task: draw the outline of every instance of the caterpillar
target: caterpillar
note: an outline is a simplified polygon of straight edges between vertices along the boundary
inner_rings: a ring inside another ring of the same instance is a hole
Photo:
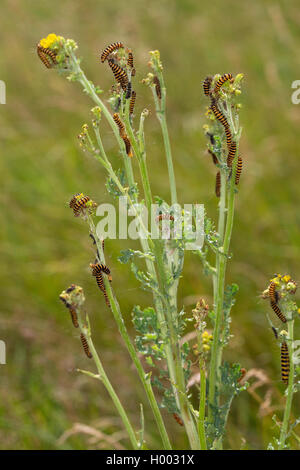
[[[73,210],[75,216],[78,217],[82,209],[86,208],[86,203],[91,199],[87,196],[81,195],[82,193],[77,194],[79,195],[73,197],[69,204],[70,206]],[[74,199],[75,197],[75,201]]]
[[[215,165],[218,164],[218,160],[215,154],[209,149],[208,148],[208,153],[212,156],[212,160]]]
[[[127,135],[126,134],[122,136],[122,138],[125,144],[126,150],[126,152],[129,158],[133,157],[133,154],[131,148],[131,143]]]
[[[129,107],[129,111],[130,115],[132,115],[134,110],[134,108],[136,97],[136,92],[133,90],[131,94],[130,104]]]
[[[215,190],[216,195],[219,199],[220,196],[221,188],[221,175],[219,170],[216,175],[216,179]]]
[[[164,214],[160,213],[157,217],[157,219],[156,217],[157,222],[164,220],[168,220],[173,221],[175,220],[173,215],[168,214]]]
[[[206,134],[209,138],[211,145],[215,145],[215,142],[214,135],[208,132]]]
[[[72,322],[74,327],[77,328],[79,327],[78,319],[77,314],[75,309],[71,306],[69,309],[71,317]]]
[[[273,281],[270,283],[269,290],[269,296],[270,300],[277,304],[279,299],[279,295],[277,291],[276,290],[276,286],[274,282]]]
[[[289,378],[290,368],[289,353],[287,344],[284,340],[281,345],[281,375],[283,383],[288,384]]]
[[[271,327],[273,332],[276,339],[278,339],[278,333],[275,327],[273,326]]]
[[[113,72],[115,78],[118,83],[120,83],[121,86],[124,91],[126,91],[128,80],[128,78],[126,72],[117,64],[112,60],[114,59],[108,59],[108,63]]]
[[[129,99],[131,97],[131,93],[132,87],[130,80],[127,85],[126,93],[125,98],[125,99]]]
[[[217,93],[223,84],[227,81],[232,79],[233,78],[231,73],[227,73],[220,77],[220,78],[216,83],[214,89],[214,93]]]
[[[101,55],[101,62],[104,63],[109,54],[116,50],[124,47],[122,42],[116,42],[109,45],[109,46],[105,48]]]
[[[93,246],[94,245],[96,246],[96,250],[97,258],[100,259],[99,251],[98,250],[96,240],[93,234],[91,232],[89,235],[93,242]],[[102,246],[104,252],[104,240],[102,240]]]
[[[133,60],[133,54],[131,50],[128,53],[127,65],[131,68],[131,76],[135,76],[135,70]]]
[[[271,299],[270,303],[271,307],[280,320],[284,323],[287,321],[284,315],[281,311],[277,304],[273,301]]]
[[[102,273],[101,271],[94,274],[92,274],[96,277],[96,281],[99,288],[103,293],[106,304],[110,309],[111,306],[109,300],[104,283]],[[111,280],[111,278],[108,279]]]
[[[51,68],[52,66],[57,64],[56,57],[56,53],[52,50],[48,48],[45,48],[39,44],[37,46],[37,53],[39,57],[44,64],[47,68]],[[52,64],[49,60],[49,56],[51,58],[52,62]]]
[[[92,355],[89,349],[88,343],[86,338],[82,332],[80,335],[80,337],[84,351],[86,354],[88,358],[92,358]]]
[[[210,95],[210,90],[212,81],[212,77],[211,76],[207,76],[209,77],[206,77],[203,83],[203,87],[204,93],[207,97],[208,96]]]
[[[183,421],[177,413],[173,413],[173,417],[180,426],[183,426],[184,425]]]
[[[118,113],[114,113],[113,118],[119,129],[120,134],[121,136],[125,135],[125,127],[120,118]]]
[[[240,156],[238,156],[237,166],[236,170],[235,183],[237,186],[239,183],[240,178],[242,170],[242,157]]]
[[[158,98],[161,99],[161,87],[160,82],[157,76],[154,76],[153,81],[153,82],[155,86],[155,91]]]
[[[108,277],[109,281],[112,281],[111,273],[108,267],[102,263],[96,263],[94,264],[90,264],[90,266],[92,269],[92,275],[95,276],[98,274],[101,274],[103,271]]]
[[[73,207],[76,202],[77,198],[80,194],[81,194],[83,193],[78,193],[74,195],[70,201],[69,206],[71,208]]]
[[[78,328],[79,325],[76,311],[72,305],[68,302],[64,296],[59,296],[60,299],[65,305],[68,309],[71,315],[72,322],[75,328]],[[64,292],[69,293],[75,289],[75,285],[73,285]],[[71,289],[73,290],[70,290]]]
[[[229,128],[229,126],[227,120],[223,114],[218,108],[216,104],[215,100],[212,100],[212,103],[210,108],[213,113],[218,121],[225,127],[223,128]]]
[[[227,158],[227,165],[228,167],[232,167],[232,163],[235,156],[236,150],[236,142],[234,141],[232,141],[230,146]]]
[[[226,137],[227,148],[229,149],[231,145],[232,141],[232,137],[231,132],[229,126],[225,126],[224,128]]]
[[[75,284],[73,284],[68,288],[67,288],[65,292],[68,293],[70,293],[75,290],[76,287]]]

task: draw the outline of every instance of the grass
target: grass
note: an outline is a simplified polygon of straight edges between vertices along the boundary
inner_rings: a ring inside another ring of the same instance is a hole
[[[1,337],[7,344],[7,365],[1,368],[3,388],[0,412],[1,448],[36,449],[61,448],[85,448],[93,445],[85,434],[74,435],[61,444],[57,439],[76,422],[102,427],[105,416],[111,424],[104,429],[110,434],[114,429],[114,412],[102,387],[96,388],[87,378],[78,376],[74,370],[86,363],[77,337],[73,335],[68,316],[58,300],[58,293],[71,282],[84,285],[95,330],[102,332],[95,339],[114,385],[122,390],[122,401],[128,404],[129,413],[138,427],[139,414],[131,390],[136,377],[119,341],[112,318],[108,317],[88,269],[92,251],[84,227],[73,218],[66,205],[70,196],[80,190],[92,196],[98,203],[109,199],[104,189],[104,173],[80,151],[76,138],[90,105],[81,92],[41,66],[35,54],[35,43],[51,31],[77,40],[88,75],[105,89],[111,86],[111,75],[99,62],[99,51],[109,42],[121,39],[135,51],[139,80],[146,75],[148,50],[159,48],[165,67],[164,73],[168,91],[168,120],[175,162],[179,202],[204,202],[210,215],[215,212],[214,173],[209,157],[204,153],[203,112],[207,103],[202,94],[201,83],[206,74],[220,72],[244,73],[246,78],[241,120],[244,126],[241,148],[245,163],[241,183],[232,242],[233,256],[229,281],[240,283],[240,290],[233,314],[231,348],[226,350],[226,358],[232,361],[239,359],[243,367],[264,369],[271,381],[275,404],[283,405],[277,390],[281,391],[279,353],[265,319],[265,305],[258,299],[266,278],[276,272],[288,272],[298,279],[300,255],[298,200],[300,195],[298,152],[299,108],[291,103],[291,83],[297,78],[300,17],[296,1],[291,0],[286,9],[284,1],[269,6],[256,0],[245,6],[232,1],[201,5],[195,0],[142,3],[133,0],[129,5],[117,0],[109,7],[105,1],[63,2],[54,1],[47,5],[16,0],[2,4],[2,53],[0,59],[1,79],[7,83],[7,105],[1,106],[0,127],[2,158],[0,163],[2,220],[1,229],[1,271],[2,298],[0,319]],[[263,448],[273,433],[272,413],[259,417],[257,400],[245,392],[235,401],[229,423],[230,429],[228,446],[239,448],[241,430],[249,448]],[[130,314],[133,303],[146,305],[147,295],[139,290],[136,282],[117,261],[119,250],[127,246],[123,242],[107,242],[107,248],[119,295],[130,326]],[[210,298],[209,281],[202,276],[200,263],[187,254],[184,271],[185,280],[180,287],[180,299],[189,310],[200,294]],[[167,198],[166,167],[162,165],[160,131],[151,105],[152,117],[146,124],[152,151],[148,157],[156,171],[152,178],[153,191]],[[137,107],[140,111],[152,98],[142,86],[138,89]],[[158,438],[154,427],[146,430],[155,443]],[[176,433],[178,447],[184,446],[179,429]],[[106,147],[113,144],[112,136],[107,132]],[[13,28],[10,17],[21,18]],[[138,399],[142,400],[141,388],[137,390]]]

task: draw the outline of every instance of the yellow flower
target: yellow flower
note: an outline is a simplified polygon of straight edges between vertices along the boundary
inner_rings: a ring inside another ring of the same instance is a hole
[[[282,278],[284,282],[288,283],[291,279],[291,276],[287,275],[284,275],[286,276],[282,276],[284,277]]]
[[[300,313],[300,309],[299,307],[297,311],[298,313],[299,315]]]
[[[202,344],[204,345],[202,347],[204,351],[209,351],[210,350],[210,346],[206,344]]]
[[[51,33],[45,38],[43,38],[41,39],[39,44],[43,47],[46,48],[51,48],[51,47],[55,42],[59,41],[62,37],[57,35],[53,33]]]

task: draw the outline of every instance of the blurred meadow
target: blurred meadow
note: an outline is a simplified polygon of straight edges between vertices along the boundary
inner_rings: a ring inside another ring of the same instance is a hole
[[[79,87],[45,68],[36,55],[35,43],[52,32],[78,41],[82,65],[89,78],[108,92],[113,82],[109,68],[100,63],[99,54],[107,44],[120,40],[133,49],[137,71],[137,92],[136,115],[146,106],[152,112],[146,123],[146,140],[153,193],[168,199],[167,171],[162,149],[162,141],[150,91],[139,82],[147,74],[148,50],[160,49],[168,95],[168,121],[174,157],[180,203],[203,202],[210,217],[217,218],[217,202],[214,192],[215,170],[207,153],[202,127],[207,103],[202,91],[202,82],[207,74],[244,72],[241,119],[243,127],[241,150],[245,163],[238,196],[228,282],[238,282],[240,289],[232,315],[232,339],[224,358],[256,373],[250,382],[261,380],[263,384],[250,393],[245,391],[234,401],[225,448],[262,449],[278,432],[271,418],[275,411],[281,420],[283,405],[279,352],[265,314],[273,314],[259,296],[274,273],[289,273],[296,280],[300,280],[299,143],[300,107],[291,102],[291,83],[299,78],[300,12],[297,0],[236,2],[232,0],[209,2],[190,0],[115,1],[73,0],[42,2],[27,0],[1,0],[1,32],[0,77],[7,86],[7,104],[0,107],[1,160],[0,165],[2,222],[0,279],[1,289],[0,337],[7,344],[7,365],[1,365],[0,449],[57,449],[120,448],[128,445],[114,409],[102,385],[76,372],[76,367],[89,368],[76,332],[72,327],[68,313],[58,299],[60,292],[73,282],[84,287],[95,340],[107,372],[125,404],[137,430],[139,426],[139,403],[144,403],[148,446],[158,448],[160,440],[139,381],[89,269],[94,252],[83,221],[74,218],[68,206],[71,196],[81,190],[100,203],[110,200],[105,188],[105,175],[101,167],[80,150],[77,139],[82,123],[90,121],[90,109],[93,105]],[[150,305],[151,297],[140,289],[132,273],[117,261],[120,249],[130,246],[130,242],[107,241],[106,252],[114,278],[114,286],[131,332],[131,311],[134,304]],[[204,276],[200,262],[193,254],[187,253],[179,300],[189,313],[200,295],[212,302],[210,279]],[[178,449],[186,446],[180,427],[164,411],[172,439]],[[121,163],[108,129],[104,139],[117,167]],[[300,414],[299,398],[296,394],[293,410],[296,417]],[[296,324],[296,336],[300,337],[300,327]]]

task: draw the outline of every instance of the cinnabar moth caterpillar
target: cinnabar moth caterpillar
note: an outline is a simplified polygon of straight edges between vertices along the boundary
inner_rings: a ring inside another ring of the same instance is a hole
[[[271,301],[277,304],[279,299],[279,295],[277,291],[276,290],[276,285],[273,281],[270,283],[269,290],[269,296]]]
[[[103,63],[105,61],[109,54],[116,50],[124,47],[122,42],[111,43],[108,47],[107,46],[104,50],[101,55],[101,62]]]
[[[281,375],[283,383],[288,384],[289,379],[290,367],[289,353],[287,343],[284,341],[281,345]]]
[[[227,81],[232,79],[232,75],[231,73],[227,73],[220,77],[220,78],[216,83],[214,89],[214,93],[217,93],[222,85]]]
[[[97,263],[93,264],[89,264],[92,269],[92,275],[95,276],[98,274],[101,274],[103,271],[108,277],[109,281],[112,281],[111,273],[108,267],[105,265],[101,263]]]
[[[227,165],[228,167],[232,167],[232,163],[234,159],[236,152],[236,142],[234,141],[232,141],[230,146],[227,158]]]
[[[52,66],[57,64],[56,57],[56,53],[52,50],[49,48],[45,48],[39,44],[37,46],[37,53],[39,57],[44,64],[47,68],[51,68]],[[50,62],[49,58],[51,58],[52,62]]]
[[[67,288],[65,292],[68,293],[70,293],[75,290],[76,287],[75,284],[73,284],[68,288]]]
[[[119,129],[119,131],[121,136],[125,134],[125,127],[120,118],[118,113],[114,113],[113,118]]]
[[[73,307],[70,307],[69,309],[71,317],[72,322],[74,327],[77,328],[79,327],[78,319],[76,311]]]
[[[129,158],[133,157],[133,154],[131,148],[131,143],[127,135],[126,134],[122,136],[122,138],[125,144],[126,152]]]
[[[160,82],[157,76],[154,76],[153,81],[153,82],[155,86],[155,91],[158,98],[161,99],[161,87]]]
[[[235,183],[237,186],[239,183],[240,178],[242,170],[242,157],[240,156],[238,156],[237,166],[236,170]]]
[[[103,293],[105,300],[106,304],[110,309],[110,304],[106,290],[103,279],[102,272],[95,274],[97,284],[99,288]]]
[[[204,93],[207,97],[208,96],[210,95],[210,89],[212,81],[212,77],[211,76],[207,76],[209,77],[206,77],[203,83],[203,87]]]
[[[223,128],[229,128],[229,126],[227,120],[223,114],[218,108],[215,100],[212,100],[212,103],[210,108],[213,113],[218,121],[225,127]]]
[[[128,53],[127,65],[132,69],[131,74],[131,76],[135,76],[135,70],[133,60],[133,55],[131,49]]]
[[[219,199],[220,196],[221,188],[221,175],[219,170],[216,175],[216,179],[215,190],[216,195]]]
[[[173,413],[173,416],[177,423],[181,426],[185,425],[184,424],[183,421],[177,413]]]
[[[229,149],[231,145],[232,141],[232,137],[231,132],[229,126],[225,126],[224,128],[226,137],[227,148]]]
[[[130,115],[132,115],[134,110],[134,108],[136,97],[136,92],[133,90],[131,94],[130,104],[129,107],[129,111]]]
[[[275,327],[273,326],[271,327],[273,332],[276,339],[278,339],[278,333]]]
[[[92,355],[89,349],[88,343],[86,338],[82,332],[80,336],[80,337],[83,347],[84,351],[88,358],[92,358]]]
[[[128,82],[126,92],[125,99],[129,99],[131,97],[131,93],[132,87],[131,82]]]
[[[73,306],[73,305],[68,302],[64,296],[61,296],[59,297],[68,309],[70,313],[73,325],[76,329],[79,325],[76,311]],[[73,285],[64,292],[69,293],[72,291],[70,289],[74,290],[75,289],[75,285]]]
[[[271,306],[273,310],[280,320],[284,323],[287,321],[285,317],[276,303],[277,302],[275,302],[271,300],[270,303]]]
[[[75,216],[78,217],[82,209],[86,208],[86,203],[91,199],[87,196],[82,195],[82,197],[79,197],[81,193],[80,193],[76,196],[75,194],[71,200],[69,205],[73,210]]]
[[[120,83],[121,86],[124,91],[126,91],[128,80],[128,78],[126,72],[117,64],[111,59],[108,59],[108,63],[113,72],[115,78],[118,83]]]
[[[169,214],[164,214],[160,213],[157,217],[156,219],[158,222],[164,220],[168,220],[173,221],[175,220],[173,215]]]
[[[215,165],[218,164],[218,160],[215,154],[209,149],[208,150],[208,151],[212,158],[212,160]]]

